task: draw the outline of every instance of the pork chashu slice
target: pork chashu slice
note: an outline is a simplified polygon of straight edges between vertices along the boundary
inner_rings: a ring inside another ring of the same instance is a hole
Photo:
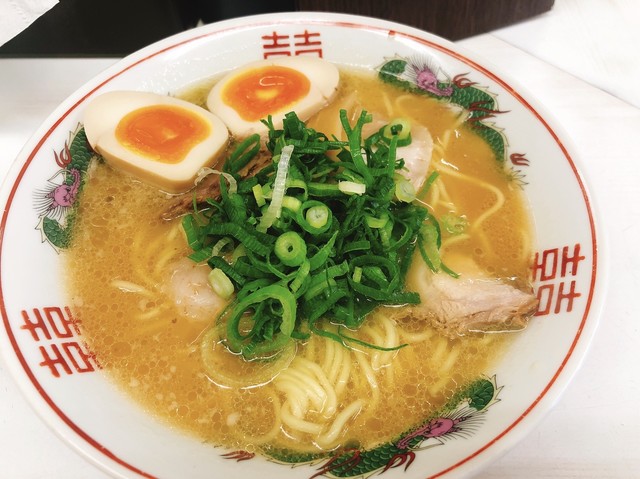
[[[422,303],[413,307],[413,314],[427,319],[445,334],[452,337],[477,332],[515,331],[525,328],[529,320],[537,310],[539,302],[530,287],[525,288],[517,287],[514,281],[504,278],[494,278],[482,273],[475,263],[469,260],[453,262],[461,277],[455,278],[445,273],[433,274],[424,263],[417,258],[408,276],[408,289],[419,292]]]
[[[220,196],[220,183],[221,179],[219,174],[210,174],[197,183],[192,190],[180,195],[175,196],[170,199],[168,206],[162,214],[163,219],[168,220],[193,212],[193,204],[202,205],[206,203],[207,199],[219,200]],[[254,176],[264,168],[270,164],[272,160],[272,155],[263,147],[250,162],[243,168],[238,173],[241,178],[246,178]]]

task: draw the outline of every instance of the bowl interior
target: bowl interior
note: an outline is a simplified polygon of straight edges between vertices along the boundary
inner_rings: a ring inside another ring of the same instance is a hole
[[[121,61],[75,93],[54,112],[23,150],[1,192],[5,207],[1,233],[1,293],[4,328],[1,343],[7,363],[38,414],[80,452],[118,477],[212,477],[245,477],[256,474],[266,477],[313,477],[318,471],[339,476],[338,471],[322,470],[323,463],[293,468],[257,457],[251,460],[202,443],[150,416],[115,387],[86,346],[64,292],[62,255],[66,245],[66,224],[51,213],[43,214],[34,207],[34,198],[42,188],[60,186],[59,172],[68,167],[66,152],[84,168],[89,154],[79,128],[86,101],[106,91],[125,89],[169,94],[253,60],[280,56],[315,55],[347,67],[361,67],[380,71],[413,64],[428,66],[441,82],[488,95],[492,102],[474,105],[485,112],[484,121],[503,134],[505,167],[524,190],[530,206],[535,234],[533,277],[541,307],[526,331],[517,337],[502,360],[483,378],[493,397],[481,411],[482,425],[467,438],[442,443],[435,450],[416,451],[412,467],[386,469],[385,477],[459,476],[476,470],[526,434],[556,400],[580,362],[596,324],[593,304],[599,290],[596,231],[590,197],[562,135],[544,111],[520,88],[471,55],[438,38],[410,28],[387,22],[344,15],[279,14],[233,20],[196,29],[159,42]],[[390,463],[388,458],[360,474],[379,472]],[[410,450],[396,460],[406,465]]]

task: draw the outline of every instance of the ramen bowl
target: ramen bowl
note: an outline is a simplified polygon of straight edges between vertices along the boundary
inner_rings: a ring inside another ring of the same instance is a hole
[[[367,477],[377,473],[389,478],[464,477],[475,473],[525,436],[554,404],[578,368],[596,327],[603,279],[599,266],[600,242],[589,193],[566,138],[547,111],[514,82],[476,56],[425,32],[382,20],[339,14],[291,13],[240,18],[201,27],[163,40],[123,59],[78,90],[53,113],[24,148],[2,188],[3,213],[0,234],[0,286],[3,321],[1,347],[7,365],[30,403],[42,419],[83,455],[115,477],[207,478],[212,477]],[[100,362],[100,352],[92,350],[66,290],[64,256],[70,242],[86,175],[94,158],[81,128],[86,104],[98,95],[118,89],[170,94],[253,61],[296,56],[320,57],[342,67],[367,69],[406,92],[431,95],[470,112],[469,118],[488,132],[501,167],[526,197],[533,223],[531,280],[540,305],[526,329],[515,334],[506,351],[471,383],[462,385],[446,405],[393,438],[382,438],[366,449],[354,445],[321,455],[262,454],[209,444],[151,414],[116,385]]]

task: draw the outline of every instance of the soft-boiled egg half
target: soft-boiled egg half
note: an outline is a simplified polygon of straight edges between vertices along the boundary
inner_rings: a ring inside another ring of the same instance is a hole
[[[234,136],[241,138],[257,133],[264,133],[268,128],[260,121],[271,115],[275,129],[282,128],[282,121],[286,113],[294,111],[303,122],[330,102],[337,90],[339,79],[339,72],[335,65],[319,58],[298,56],[258,61],[248,64],[225,75],[211,90],[207,99],[207,106],[211,111],[222,119]]]
[[[202,167],[212,165],[227,146],[229,133],[225,125],[218,117],[205,109],[181,99],[148,92],[128,91],[115,91],[100,95],[89,103],[84,114],[84,126],[89,144],[112,165],[132,175],[169,193],[181,193],[193,187],[195,178]]]

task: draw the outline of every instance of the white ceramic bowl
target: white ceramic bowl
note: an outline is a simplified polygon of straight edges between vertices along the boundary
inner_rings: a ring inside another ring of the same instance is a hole
[[[426,58],[441,79],[453,80],[459,88],[472,87],[488,92],[495,103],[478,105],[490,116],[484,120],[504,132],[506,167],[521,179],[533,213],[537,256],[535,284],[541,302],[539,316],[520,334],[504,359],[487,373],[500,399],[481,408],[482,422],[475,432],[434,448],[394,450],[391,444],[384,445],[397,457],[375,455],[383,449],[361,453],[368,458],[349,474],[378,474],[386,465],[395,465],[382,474],[388,478],[461,477],[477,471],[528,433],[557,399],[580,364],[596,326],[603,290],[600,243],[590,197],[565,137],[546,112],[515,83],[478,58],[437,37],[412,28],[380,20],[338,14],[294,13],[241,18],[205,26],[166,39],[123,59],[72,95],[48,118],[17,159],[2,190],[3,213],[0,228],[1,295],[3,327],[0,343],[5,359],[26,397],[45,421],[80,452],[116,477],[208,478],[221,477],[309,478],[317,474],[325,463],[292,467],[256,457],[242,462],[222,455],[229,452],[209,446],[158,423],[112,385],[85,347],[65,300],[60,277],[60,253],[65,237],[52,211],[45,214],[34,207],[34,192],[60,184],[60,170],[69,167],[64,143],[71,145],[71,161],[78,167],[86,159],[71,132],[77,131],[86,102],[100,93],[121,88],[165,93],[179,90],[191,83],[248,62],[276,55],[319,55],[337,64],[377,68],[394,59],[400,62]],[[65,208],[65,198],[59,197],[58,204]]]

